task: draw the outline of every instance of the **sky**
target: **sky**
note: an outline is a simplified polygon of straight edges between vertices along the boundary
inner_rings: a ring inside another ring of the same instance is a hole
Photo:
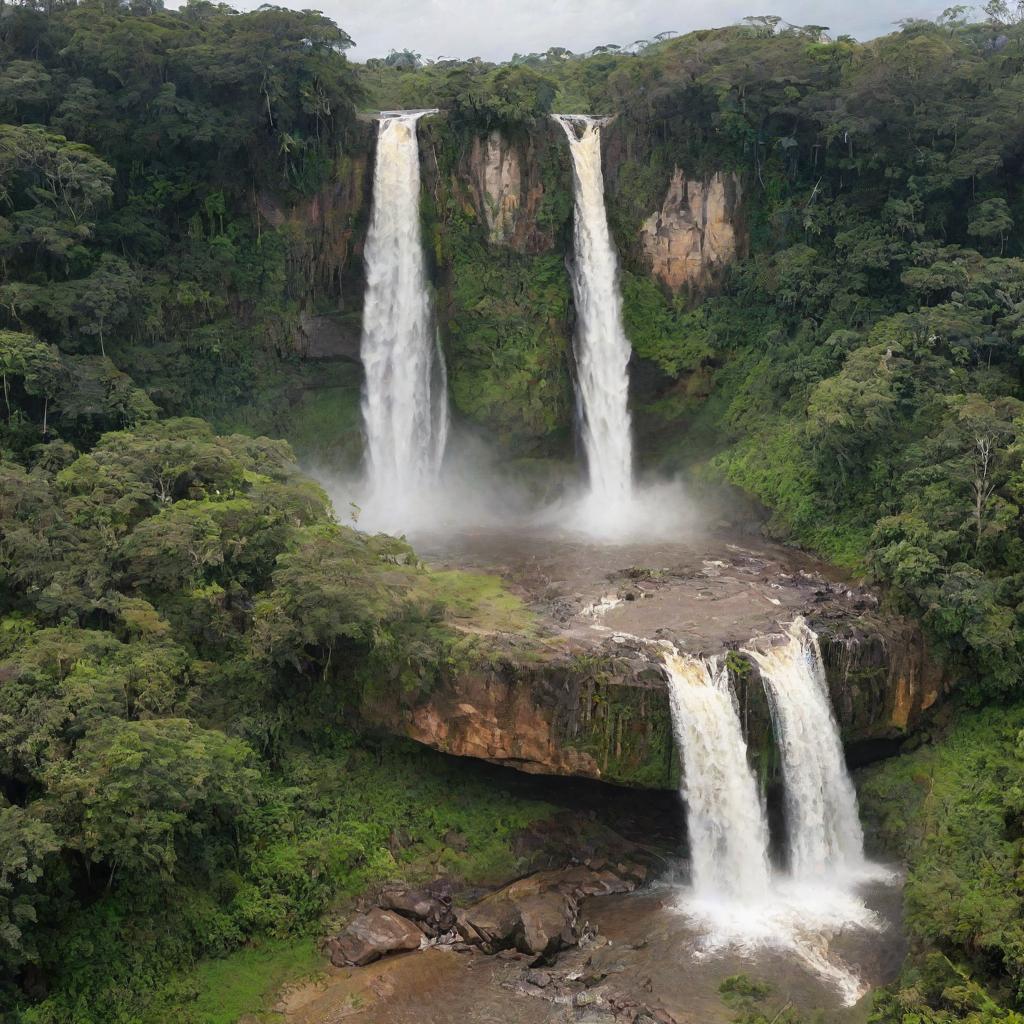
[[[687,0],[491,0],[271,0],[281,6],[321,9],[353,38],[357,45],[347,53],[355,61],[386,55],[392,49],[411,49],[429,58],[450,57],[503,61],[516,53],[542,51],[551,46],[563,46],[577,53],[608,42],[623,45],[669,30],[680,32],[735,23],[746,15],[769,13],[782,16],[788,23],[828,25],[835,35],[847,33],[863,41],[892,30],[896,20],[911,17],[934,17],[955,0],[862,0],[858,3],[814,0]],[[251,10],[258,2],[231,0],[233,6]]]

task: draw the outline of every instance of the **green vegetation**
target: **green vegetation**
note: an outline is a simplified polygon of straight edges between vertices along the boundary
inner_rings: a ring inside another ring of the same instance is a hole
[[[1020,1007],[1024,990],[1024,891],[1021,887],[1022,841],[1024,834],[1024,710],[989,709],[962,715],[942,741],[868,769],[860,787],[862,806],[872,833],[877,835],[886,852],[907,860],[906,923],[915,947],[899,985],[878,997],[872,1019],[880,1024],[942,1024],[962,1020],[978,1024],[997,1021],[1019,1021],[1022,1017],[1004,1007]]]
[[[0,461],[3,599],[0,640],[0,775],[3,781],[0,907],[5,1000],[24,1004],[18,1019],[34,1023],[166,1020],[166,1000],[185,999],[181,986],[166,987],[167,973],[260,939],[306,935],[328,908],[383,878],[450,876],[480,882],[515,872],[510,837],[546,809],[496,792],[463,768],[397,745],[367,745],[353,734],[353,713],[364,685],[427,685],[440,666],[450,663],[465,631],[484,631],[492,621],[527,631],[529,617],[493,578],[426,573],[403,541],[361,534],[332,522],[323,492],[296,471],[287,444],[262,438],[219,437],[200,419],[138,421],[134,430],[106,433],[84,454],[57,439],[25,449],[22,462]],[[22,423],[39,430],[32,401],[19,409]],[[33,998],[31,977],[46,978],[45,998]],[[443,837],[453,831],[462,838],[456,850]]]
[[[320,489],[297,471],[287,436],[303,458],[338,469],[360,458],[358,339],[372,128],[355,116],[360,107],[439,105],[445,117],[423,125],[423,217],[455,417],[542,489],[572,456],[571,297],[563,265],[571,219],[571,173],[552,109],[614,112],[605,151],[609,219],[621,252],[625,323],[636,353],[633,391],[639,453],[647,465],[741,488],[768,508],[770,531],[884,585],[890,607],[919,617],[971,711],[944,740],[872,772],[863,791],[880,833],[909,864],[908,919],[916,949],[903,980],[876,1003],[878,1022],[1020,1021],[1022,986],[1020,701],[1024,656],[1024,188],[1024,24],[996,0],[975,24],[957,7],[866,44],[768,16],[618,52],[524,54],[505,65],[447,61],[425,66],[409,52],[357,68],[346,61],[347,34],[320,14],[266,7],[244,14],[198,0],[170,12],[158,2],[0,2],[0,997],[12,1020],[31,1024],[225,1021],[260,1008],[264,980],[317,967],[312,939],[325,915],[379,879],[447,874],[477,882],[515,871],[512,836],[547,808],[496,792],[469,768],[364,735],[357,715],[362,697],[430,687],[441,671],[482,655],[488,632],[538,636],[532,614],[493,577],[426,572],[405,543],[337,524]],[[693,180],[721,170],[739,175],[750,252],[703,301],[668,295],[650,276],[638,235],[678,165]],[[617,778],[659,785],[673,767],[647,755],[670,748],[667,718],[597,677],[578,744]],[[525,182],[515,231],[497,232],[474,159],[495,131]],[[729,994],[751,1021],[762,1013],[737,980]]]
[[[198,966],[178,984],[194,988],[197,993],[192,1011],[194,1017],[209,1024],[234,1024],[245,1014],[259,1013],[267,1006],[268,996],[284,983],[317,976],[324,968],[324,958],[317,953],[314,942],[309,937],[289,940],[269,940],[257,946],[246,947],[222,959],[206,961]]]

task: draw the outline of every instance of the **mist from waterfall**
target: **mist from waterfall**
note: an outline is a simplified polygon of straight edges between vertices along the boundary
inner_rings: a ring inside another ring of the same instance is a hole
[[[786,643],[748,651],[759,666],[769,700],[780,753],[785,790],[788,843],[791,873],[796,879],[818,879],[841,871],[856,871],[864,866],[863,836],[854,788],[846,767],[841,741],[831,705],[817,636],[800,617],[789,628]]]
[[[633,481],[632,429],[628,401],[629,385],[627,367],[632,350],[623,327],[616,252],[612,242],[605,209],[601,145],[602,119],[580,115],[554,115],[569,141],[574,171],[574,259],[571,275],[577,318],[575,349],[577,373],[577,403],[588,470],[588,490],[579,512],[593,532],[614,532],[627,525],[632,511]]]
[[[367,284],[364,303],[361,355],[365,376],[362,406],[366,439],[367,496],[365,514],[377,529],[404,528],[407,514],[437,482],[447,438],[448,416],[446,373],[435,330],[423,254],[420,223],[420,172],[417,122],[431,110],[383,112],[379,121],[374,173],[372,213],[365,249]]]
[[[663,657],[668,676],[673,728],[683,764],[682,797],[685,804],[693,891],[699,898],[745,900],[762,898],[769,885],[768,827],[755,779],[747,760],[747,750],[725,665],[669,651]]]

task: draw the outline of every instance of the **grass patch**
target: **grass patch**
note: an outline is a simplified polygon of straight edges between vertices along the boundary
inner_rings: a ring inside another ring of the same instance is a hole
[[[280,986],[287,981],[297,981],[318,974],[327,963],[317,950],[313,938],[305,937],[267,941],[258,946],[241,949],[224,958],[201,962],[187,977],[198,993],[192,1012],[196,1024],[234,1024],[242,1014],[252,1015],[258,1020],[280,1020],[279,1015],[270,1013],[270,1003]]]
[[[537,617],[518,596],[509,591],[503,580],[495,575],[454,570],[431,572],[430,579],[438,596],[446,606],[448,619],[458,628],[478,632],[512,632],[526,636],[537,636]]]

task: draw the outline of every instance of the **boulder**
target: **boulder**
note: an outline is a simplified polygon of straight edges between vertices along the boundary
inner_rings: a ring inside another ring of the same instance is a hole
[[[426,889],[391,888],[383,891],[378,898],[378,903],[381,908],[392,911],[417,923],[425,933],[433,937],[451,930],[455,924],[455,916],[453,912],[450,892],[434,891]]]
[[[562,870],[537,872],[490,895],[467,909],[456,912],[456,927],[462,939],[492,953],[505,949],[514,948],[525,954],[547,957],[578,943],[582,928],[579,912],[579,900],[587,896],[604,895],[631,891],[636,886],[632,880],[620,877],[610,870],[598,871],[582,866]]]
[[[336,966],[351,965],[362,966],[370,963],[389,953],[416,949],[420,947],[423,934],[415,924],[394,911],[374,908],[354,918],[341,933],[327,942],[327,949],[332,963]]]
[[[578,906],[574,898],[557,892],[548,892],[524,899],[518,904],[519,916],[519,927],[515,935],[516,948],[525,953],[538,956],[549,957],[562,950],[576,945],[580,935]]]

